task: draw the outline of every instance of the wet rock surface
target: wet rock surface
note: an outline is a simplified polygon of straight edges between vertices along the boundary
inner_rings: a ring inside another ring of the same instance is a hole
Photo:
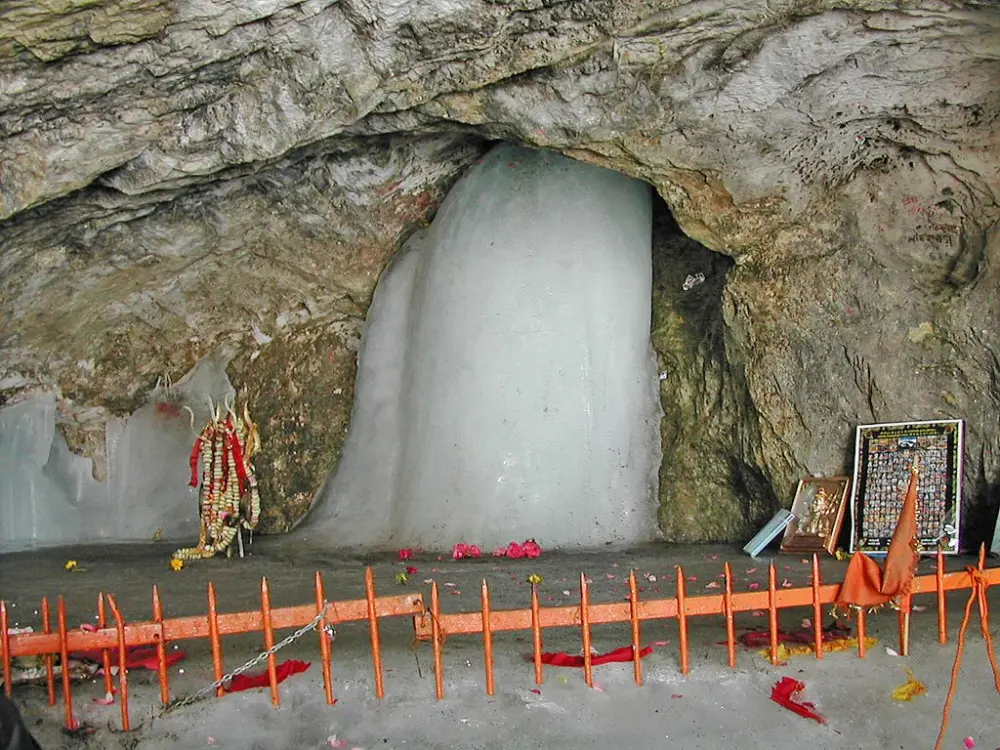
[[[837,473],[850,469],[854,424],[957,416],[968,420],[966,522],[969,542],[991,536],[1000,480],[998,281],[1000,258],[1000,156],[997,143],[1000,16],[991,2],[749,1],[724,7],[698,2],[451,3],[142,1],[38,4],[19,0],[6,6],[0,52],[0,404],[40,389],[57,390],[73,447],[94,452],[103,419],[131,411],[164,373],[176,379],[209,351],[232,346],[238,364],[259,351],[261,364],[231,373],[238,390],[266,374],[265,339],[308,352],[317,326],[346,318],[362,320],[378,277],[402,239],[430,216],[450,183],[486,148],[483,139],[509,139],[607,166],[652,182],[687,238],[730,260],[713,260],[704,284],[679,295],[672,277],[654,312],[664,370],[688,361],[662,384],[665,413],[661,522],[669,539],[732,539],[744,536],[811,471]],[[288,472],[261,466],[261,478],[298,508],[308,483],[332,470],[343,416],[315,406],[331,433],[300,438],[326,446],[311,459],[327,465]],[[350,363],[297,374],[296,388],[350,389]],[[256,398],[276,429],[298,424],[304,401]],[[712,301],[711,315],[684,310],[685,297]]]

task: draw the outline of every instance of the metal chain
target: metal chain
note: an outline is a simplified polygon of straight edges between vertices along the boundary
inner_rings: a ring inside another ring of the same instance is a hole
[[[193,703],[205,697],[237,676],[242,674],[256,666],[278,651],[294,642],[307,633],[315,629],[325,617],[329,602],[324,602],[322,609],[311,621],[272,647],[262,652],[244,664],[230,672],[214,682],[183,698],[177,699],[167,704],[160,715],[164,715],[174,710]],[[332,626],[326,624],[323,629],[332,641],[335,637],[336,633]]]

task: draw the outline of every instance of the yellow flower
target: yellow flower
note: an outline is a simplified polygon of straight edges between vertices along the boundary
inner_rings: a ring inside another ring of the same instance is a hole
[[[184,561],[181,559],[177,559],[175,558],[170,560],[170,566],[173,571],[181,571],[184,567]]]
[[[71,571],[75,570],[78,566],[78,562],[75,560],[68,560],[64,566],[67,571]]]
[[[528,576],[527,581],[531,584],[536,585],[541,583],[543,579],[540,575],[534,573]]]

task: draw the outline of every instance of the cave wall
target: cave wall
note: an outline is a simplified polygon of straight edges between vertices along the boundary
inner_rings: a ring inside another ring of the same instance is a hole
[[[61,428],[74,449],[99,459],[105,421],[133,410],[164,372],[175,379],[219,345],[236,349],[229,378],[252,399],[272,452],[260,469],[270,528],[287,529],[335,462],[349,411],[357,339],[376,280],[402,238],[430,216],[449,185],[485,148],[482,139],[505,139],[551,149],[647,180],[657,188],[686,237],[671,242],[681,258],[717,254],[705,284],[678,296],[676,278],[654,281],[654,339],[668,376],[661,384],[665,412],[661,523],[669,539],[737,539],[789,493],[804,472],[848,470],[853,425],[861,422],[959,416],[968,419],[966,530],[988,539],[1000,480],[998,282],[1000,222],[999,63],[1000,11],[989,1],[747,0],[735,6],[704,2],[423,3],[159,0],[47,6],[16,0],[6,5],[0,52],[0,403],[13,403],[43,389],[59,394]],[[340,342],[319,363],[315,342],[330,333]]]

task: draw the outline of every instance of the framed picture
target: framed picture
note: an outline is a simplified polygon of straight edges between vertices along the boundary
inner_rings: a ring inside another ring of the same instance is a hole
[[[917,508],[918,537],[925,554],[935,554],[939,549],[946,554],[958,554],[963,464],[964,422],[960,420],[935,421],[862,425],[857,428],[855,461],[851,515],[852,520],[851,551],[879,554],[887,552],[901,509],[909,481],[911,464],[916,459],[921,470],[918,485]]]
[[[808,477],[799,482],[791,509],[794,519],[786,528],[780,548],[782,552],[799,553],[825,552],[833,554],[841,529],[846,509],[851,481],[847,476],[831,477]]]

